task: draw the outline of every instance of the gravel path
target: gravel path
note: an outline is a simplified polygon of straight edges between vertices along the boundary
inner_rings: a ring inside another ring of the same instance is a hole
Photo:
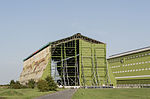
[[[55,93],[50,94],[36,98],[34,99],[71,99],[73,94],[78,90],[76,89],[65,89],[67,90],[59,91]]]

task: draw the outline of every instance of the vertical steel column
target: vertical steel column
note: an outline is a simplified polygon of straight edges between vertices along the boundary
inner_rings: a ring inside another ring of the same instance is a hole
[[[96,49],[94,49],[95,62],[95,64],[96,68],[95,66],[96,71],[96,75],[97,85],[99,86],[100,81],[99,80],[99,74],[97,68],[98,70],[97,63],[97,58],[96,53]]]
[[[80,55],[81,58],[81,76],[83,81],[83,85],[85,88],[85,83],[84,70],[83,61],[82,56],[83,58],[82,53],[82,39],[81,41],[81,48],[80,46],[81,50],[80,48],[81,52],[81,55],[80,53],[81,56]]]
[[[64,80],[62,79],[64,79],[63,70],[63,44],[61,44],[61,84],[63,85],[64,84]]]
[[[106,52],[106,44],[104,49],[105,57],[104,55],[105,61],[105,65],[104,63],[105,67],[107,65]],[[105,76],[104,84],[106,84],[106,80],[107,74]],[[105,70],[106,72],[107,70],[107,66]],[[107,81],[107,83],[108,83],[108,82]]]
[[[94,64],[94,60],[93,57],[94,59],[93,52],[93,47],[91,43],[91,54],[92,66],[92,74],[93,78],[92,78],[94,83],[94,87],[97,83],[96,81],[95,78],[96,80],[95,75],[95,70],[94,66],[95,68]]]
[[[64,84],[66,87],[66,83],[65,74],[65,67],[64,62],[62,63],[63,67],[63,78]],[[66,47],[65,46],[65,43],[62,43],[64,46],[62,47]],[[63,49],[62,54],[63,52],[64,50]],[[63,58],[62,62],[64,60]],[[66,48],[62,48],[64,49],[65,49]],[[65,51],[64,53],[65,54]],[[65,56],[65,55],[64,55],[64,56]]]
[[[76,39],[75,41],[75,87],[77,84],[77,53],[76,48],[77,50],[76,43]]]
[[[67,59],[66,54],[66,47],[64,42],[64,61],[65,73],[67,79],[67,85],[69,85],[68,81],[69,82],[67,69],[67,62],[66,57]],[[65,81],[66,81],[66,80],[65,79]]]

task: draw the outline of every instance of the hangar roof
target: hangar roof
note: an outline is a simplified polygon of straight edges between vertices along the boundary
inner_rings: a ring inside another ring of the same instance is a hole
[[[142,48],[129,51],[117,54],[116,54],[109,56],[108,60],[109,59],[115,58],[127,55],[141,52],[145,51],[150,50],[150,46]]]

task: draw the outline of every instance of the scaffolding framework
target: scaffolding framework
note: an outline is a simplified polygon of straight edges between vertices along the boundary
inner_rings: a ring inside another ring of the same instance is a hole
[[[51,54],[52,52],[52,61],[56,62],[57,64],[57,68],[55,72],[57,72],[58,71],[60,80],[56,81],[58,83],[65,86],[102,86],[102,84],[106,84],[106,73],[105,73],[107,68],[106,65],[106,54],[104,53],[105,51],[105,46],[99,45],[100,44],[95,45],[95,44],[78,39],[77,39],[70,41],[56,45],[57,46],[52,47]],[[99,63],[98,61],[99,59]]]

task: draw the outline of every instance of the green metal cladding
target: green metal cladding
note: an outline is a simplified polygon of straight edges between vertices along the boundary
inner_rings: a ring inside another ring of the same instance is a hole
[[[107,84],[107,74],[106,70],[107,72],[106,61],[106,45],[104,44],[96,44],[87,42],[83,40],[79,40],[80,58],[80,85],[85,86],[102,86],[103,84]]]
[[[112,83],[116,86],[118,84],[150,84],[150,50],[145,50],[147,51],[141,51],[133,53],[127,55],[123,55],[118,57],[110,58],[108,60],[108,64],[109,74],[111,79],[111,83]]]

